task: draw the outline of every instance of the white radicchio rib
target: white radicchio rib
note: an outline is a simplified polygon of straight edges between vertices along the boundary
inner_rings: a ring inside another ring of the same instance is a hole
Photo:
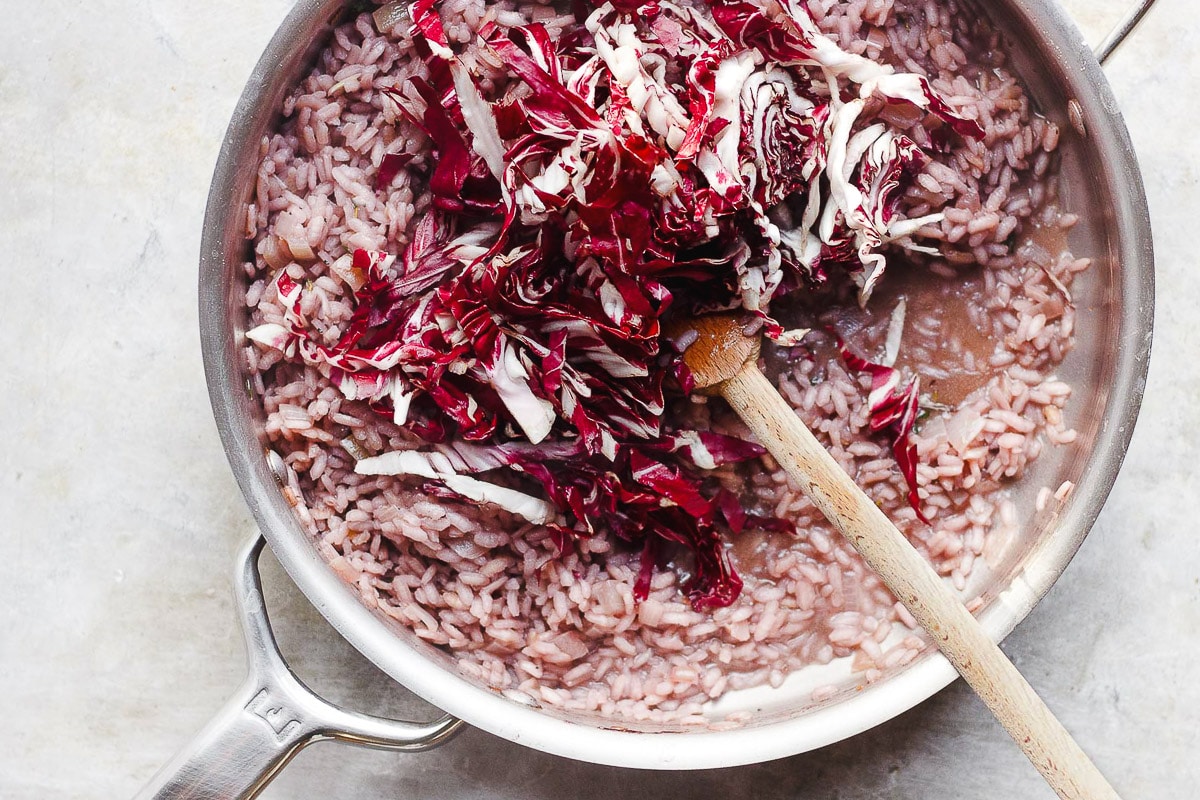
[[[515,455],[529,455],[519,447],[502,447],[490,448],[458,443],[452,446],[443,446],[427,450],[410,450],[394,451],[356,460],[355,473],[363,475],[415,476],[437,481],[456,493],[470,500],[496,505],[535,524],[542,525],[555,521],[559,516],[553,505],[532,495],[462,474],[489,470],[510,466]],[[565,453],[569,449],[557,448]],[[546,456],[555,455],[551,450]]]

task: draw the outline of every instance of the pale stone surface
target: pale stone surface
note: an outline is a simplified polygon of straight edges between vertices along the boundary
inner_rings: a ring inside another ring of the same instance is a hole
[[[9,288],[0,296],[2,435],[11,444],[0,457],[0,511],[6,548],[0,571],[0,797],[15,799],[129,797],[212,713],[241,680],[243,655],[228,586],[235,552],[254,529],[227,468],[210,415],[199,357],[194,291],[200,226],[207,184],[228,118],[250,67],[289,5],[284,1],[187,3],[102,0],[88,4],[5,3],[0,28],[0,251]],[[1194,241],[1198,203],[1196,133],[1200,128],[1200,24],[1188,0],[1165,0],[1108,68],[1145,171],[1157,241],[1159,293],[1155,352],[1144,409],[1126,465],[1098,525],[1055,589],[1005,647],[1127,797],[1192,797],[1200,780],[1200,548],[1197,544],[1200,369]],[[839,797],[1000,799],[1052,796],[967,689],[957,685],[890,724],[819,752],[754,767],[690,774],[637,772],[566,762],[472,731],[432,754],[404,756],[323,743],[304,752],[265,793],[265,798]],[[299,671],[324,693],[362,709],[400,715],[433,713],[369,666],[329,629],[271,561],[264,576],[280,639]],[[1069,1],[1094,42],[1120,14],[1125,0]]]

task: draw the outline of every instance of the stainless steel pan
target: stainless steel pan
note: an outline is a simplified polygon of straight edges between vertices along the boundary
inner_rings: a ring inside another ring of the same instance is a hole
[[[215,172],[205,222],[200,270],[200,321],[206,373],[216,419],[233,471],[266,540],[298,587],[340,633],[387,674],[451,715],[426,725],[379,719],[348,712],[317,697],[292,674],[276,648],[267,619],[256,569],[263,539],[250,543],[240,558],[236,587],[251,665],[246,683],[204,731],[153,779],[141,798],[252,798],[299,749],[314,740],[333,739],[390,749],[421,750],[444,742],[464,721],[518,743],[577,759],[627,767],[689,769],[748,764],[814,749],[870,728],[921,702],[948,684],[956,674],[935,649],[862,691],[814,704],[801,684],[737,693],[722,703],[754,709],[754,720],[735,730],[685,732],[664,727],[606,727],[602,720],[522,706],[460,676],[449,657],[371,612],[319,557],[279,490],[261,439],[261,411],[248,393],[241,358],[245,288],[239,266],[248,254],[243,232],[244,209],[253,191],[261,138],[275,123],[280,101],[314,57],[343,11],[345,0],[300,0],[264,52],[236,108]],[[1080,546],[1113,484],[1133,429],[1144,386],[1151,338],[1153,295],[1153,251],[1143,186],[1129,137],[1099,62],[1061,8],[1051,0],[990,0],[985,12],[1014,45],[1013,63],[1042,111],[1063,128],[1063,191],[1066,207],[1083,217],[1070,242],[1075,253],[1094,257],[1096,264],[1073,289],[1081,320],[1077,345],[1058,373],[1078,387],[1069,409],[1080,435],[1077,445],[1043,455],[1017,501],[1030,510],[1035,487],[1071,480],[1078,485],[1068,503],[1050,513],[1023,515],[1021,544],[975,589],[985,599],[981,619],[997,640],[1012,630],[1043,596]],[[1106,58],[1154,0],[1143,0],[1098,52]],[[1068,108],[1081,112],[1082,130],[1072,134]]]

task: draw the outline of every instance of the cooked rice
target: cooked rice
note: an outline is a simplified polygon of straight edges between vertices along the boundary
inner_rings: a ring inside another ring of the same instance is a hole
[[[429,498],[405,478],[355,475],[354,458],[411,445],[412,437],[341,393],[313,369],[248,343],[244,352],[289,501],[332,568],[359,591],[366,604],[455,656],[462,673],[519,701],[631,720],[707,722],[704,704],[734,688],[780,683],[803,667],[846,657],[863,683],[912,661],[926,646],[909,614],[766,456],[749,469],[725,467],[719,477],[750,505],[797,522],[799,538],[748,530],[729,544],[746,589],[734,605],[699,614],[685,602],[677,572],[661,571],[641,604],[632,597],[639,559],[600,536],[576,541],[573,551],[559,554],[548,532],[493,508]],[[943,257],[891,273],[865,313],[834,291],[784,310],[802,319],[854,330],[852,344],[865,354],[881,353],[892,306],[905,296],[908,310],[898,366],[919,375],[934,406],[916,434],[922,502],[933,524],[918,524],[889,447],[867,430],[866,379],[849,374],[820,333],[792,351],[767,353],[781,391],[833,455],[947,578],[961,590],[981,560],[995,557],[1015,537],[1016,513],[1005,492],[1045,447],[1074,440],[1060,413],[1071,390],[1052,375],[1071,343],[1075,322],[1068,286],[1087,263],[1065,253],[1064,232],[1075,220],[1056,211],[1053,172],[1060,131],[1032,111],[1024,92],[1004,67],[1003,46],[985,24],[973,31],[956,0],[808,0],[814,19],[845,48],[931,77],[935,88],[987,130],[985,140],[962,142],[930,164],[905,199],[909,217],[945,209],[945,221],[924,235],[941,241]],[[285,101],[282,127],[263,141],[256,196],[246,215],[257,258],[246,265],[248,314],[253,324],[282,321],[282,309],[270,284],[281,269],[307,285],[304,313],[331,322],[324,338],[335,342],[354,306],[346,284],[325,265],[357,247],[401,252],[411,225],[430,203],[404,171],[385,193],[373,191],[374,175],[385,153],[429,144],[380,91],[424,71],[401,24],[381,35],[367,13],[338,28],[315,68]],[[448,0],[440,5],[450,39],[465,43],[486,18],[512,25],[538,19],[553,29],[571,22],[547,5]],[[717,406],[687,401],[675,410],[694,425],[738,430],[738,423]],[[1038,495],[1038,508],[1064,500],[1071,486]],[[917,120],[896,119],[919,142],[927,139]],[[317,258],[297,264],[290,255],[306,242]],[[812,700],[833,697],[838,687],[820,687]]]

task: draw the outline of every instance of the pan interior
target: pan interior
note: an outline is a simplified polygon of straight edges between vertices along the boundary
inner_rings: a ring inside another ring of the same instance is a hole
[[[341,633],[387,673],[429,701],[479,727],[547,751],[603,763],[652,768],[698,768],[748,763],[813,749],[883,722],[931,695],[953,679],[953,671],[931,648],[913,664],[892,669],[866,689],[845,661],[796,673],[780,687],[733,691],[712,708],[717,717],[735,710],[751,710],[753,720],[738,730],[658,736],[650,748],[639,734],[671,734],[669,728],[621,723],[614,731],[610,719],[521,706],[459,676],[451,657],[366,608],[320,559],[283,497],[264,456],[261,410],[249,392],[242,358],[245,286],[241,267],[250,247],[244,237],[245,207],[252,194],[261,137],[275,125],[281,99],[313,61],[343,9],[343,0],[300,0],[264,53],[237,107],[214,176],[203,235],[200,277],[200,322],[207,379],[220,433],[241,489],[277,556],[305,594]],[[1075,388],[1066,416],[1080,435],[1073,445],[1047,449],[1013,492],[1021,533],[990,567],[974,571],[967,594],[983,598],[982,621],[997,639],[1008,633],[1047,591],[1081,543],[1112,486],[1136,418],[1147,366],[1152,312],[1152,253],[1142,185],[1126,131],[1103,75],[1077,30],[1053,2],[990,2],[984,10],[1010,42],[1013,63],[1039,110],[1062,129],[1061,194],[1064,208],[1081,216],[1068,242],[1073,253],[1095,261],[1071,288],[1080,315],[1075,346],[1057,373]],[[1077,487],[1065,503],[1034,514],[1034,497],[1040,486],[1057,487],[1069,480]],[[1078,133],[1068,116],[1072,101],[1081,109],[1087,134]],[[813,687],[837,685],[839,692],[816,704],[811,699]]]

